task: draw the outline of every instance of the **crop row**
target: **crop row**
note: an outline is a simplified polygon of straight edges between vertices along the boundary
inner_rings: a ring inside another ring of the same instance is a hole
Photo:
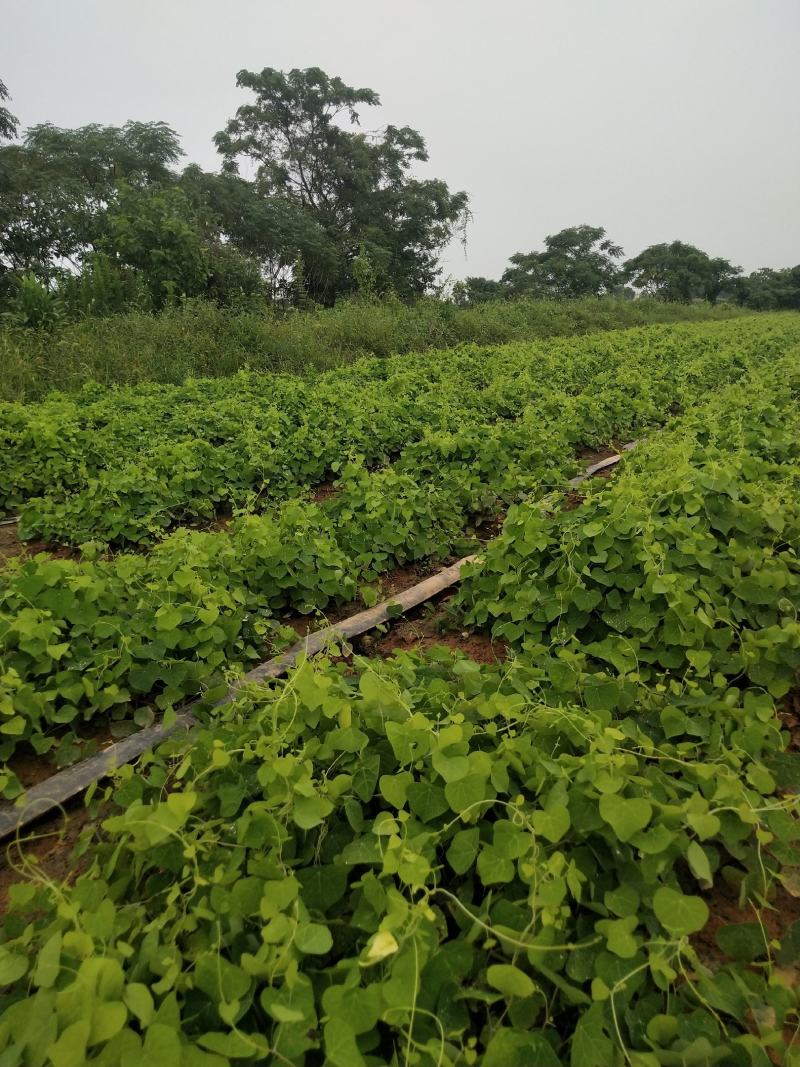
[[[786,695],[800,667],[800,555],[800,410],[800,348],[757,376],[724,390],[636,451],[612,485],[575,510],[546,513],[527,501],[511,507],[499,536],[489,545],[481,561],[469,568],[459,594],[470,623],[490,626],[493,634],[532,654],[557,644],[566,660],[587,652],[624,675],[633,672],[646,681],[656,670],[733,680],[744,675],[776,697]]]
[[[425,1067],[671,1067],[749,1067],[798,1062],[792,1050],[800,1006],[795,980],[800,924],[772,923],[777,892],[796,888],[798,775],[774,710],[799,666],[800,371],[797,349],[699,401],[633,455],[619,476],[566,513],[520,502],[463,586],[462,610],[512,643],[517,655],[508,663],[483,667],[451,651],[342,664],[305,662],[284,681],[252,687],[203,726],[120,775],[88,870],[72,888],[40,880],[11,888],[12,907],[0,935],[0,982],[9,986],[0,1023],[0,1052],[8,1063],[176,1063],[204,1067],[249,1063],[365,1067],[404,1063]]]
[[[295,500],[266,515],[240,517],[227,532],[207,533],[181,529],[164,539],[147,555],[125,554],[72,561],[39,556],[10,562],[0,574],[0,759],[8,760],[21,743],[30,743],[42,754],[62,744],[61,759],[72,749],[68,730],[93,717],[147,719],[150,705],[165,709],[210,685],[212,692],[226,673],[263,656],[275,629],[275,616],[288,609],[306,612],[358,596],[359,586],[401,562],[445,555],[460,546],[468,520],[497,504],[561,483],[573,465],[569,457],[576,442],[631,434],[662,419],[671,408],[684,405],[700,382],[708,390],[742,374],[749,358],[688,344],[689,357],[627,368],[623,384],[617,367],[597,370],[591,389],[525,413],[518,421],[430,436],[408,447],[393,466],[370,472],[359,464],[346,465],[335,493],[321,504]],[[19,791],[17,779],[8,771],[1,785],[8,796]],[[761,349],[756,345],[752,374],[761,375]]]
[[[693,374],[693,361],[718,355],[712,377],[755,357],[768,360],[800,338],[800,325],[795,318],[776,316],[691,326],[661,327],[543,343],[464,349],[384,360],[372,359],[307,380],[242,374],[230,379],[197,382],[181,387],[145,386],[98,394],[88,387],[79,398],[58,396],[39,405],[0,405],[0,506],[22,509],[20,536],[76,545],[94,539],[117,545],[153,542],[173,525],[206,522],[225,509],[263,510],[332,477],[351,459],[375,468],[431,434],[456,432],[520,418],[549,419],[557,412],[569,422],[573,398],[590,395],[595,379],[639,390],[646,411],[662,411],[654,383],[667,373],[674,393],[681,372],[686,394],[709,386]],[[612,431],[614,416],[597,409],[596,437]]]

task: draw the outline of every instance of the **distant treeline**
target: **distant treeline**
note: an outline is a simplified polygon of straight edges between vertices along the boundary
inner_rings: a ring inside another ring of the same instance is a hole
[[[545,251],[515,254],[510,257],[510,265],[499,280],[473,276],[455,285],[453,297],[460,305],[473,305],[487,301],[525,296],[536,298],[573,298],[590,295],[615,294],[633,296],[646,294],[668,302],[686,303],[701,300],[714,304],[722,298],[750,308],[762,310],[800,309],[800,265],[785,269],[763,268],[746,276],[726,259],[712,256],[694,246],[678,241],[650,246],[633,258],[622,261],[623,249],[608,239],[604,228],[579,225],[545,238]]]
[[[343,298],[395,298],[410,303],[427,294],[463,305],[523,296],[535,299],[647,294],[672,302],[731,300],[752,308],[800,307],[800,268],[759,271],[745,278],[733,264],[678,241],[652,246],[628,261],[601,227],[578,225],[546,238],[544,251],[514,254],[501,279],[469,278],[449,289],[442,281],[439,253],[454,237],[463,236],[470,218],[468,195],[439,180],[414,177],[413,169],[428,158],[424,137],[411,127],[388,126],[376,133],[362,133],[358,114],[381,103],[374,89],[352,87],[316,68],[283,72],[267,68],[259,72],[240,71],[236,82],[250,96],[214,139],[222,164],[217,173],[179,164],[183,154],[177,133],[164,123],[131,121],[120,127],[93,124],[70,130],[44,124],[31,127],[18,140],[18,122],[7,106],[8,90],[0,80],[0,170],[0,314],[9,326],[51,328],[64,322],[131,311],[154,313],[187,299],[209,300],[220,306],[253,309],[268,304],[286,308],[330,307]]]

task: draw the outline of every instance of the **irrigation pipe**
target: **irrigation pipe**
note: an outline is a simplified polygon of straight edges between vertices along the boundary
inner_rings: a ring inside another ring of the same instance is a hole
[[[28,789],[21,803],[0,804],[0,840],[62,805],[124,764],[132,761],[170,736],[198,723],[192,709],[199,705],[197,701],[184,707],[168,725],[160,723],[144,728],[75,765]],[[460,581],[461,569],[478,557],[469,555],[392,598],[342,621],[322,628],[301,639],[280,655],[258,665],[235,682],[215,707],[223,706],[232,702],[244,686],[285,675],[301,656],[313,656],[333,643],[362,634],[425,602]],[[568,482],[572,486],[577,486],[600,471],[618,464],[624,456],[616,454],[587,467],[585,471]],[[623,446],[623,451],[631,451],[636,441]]]

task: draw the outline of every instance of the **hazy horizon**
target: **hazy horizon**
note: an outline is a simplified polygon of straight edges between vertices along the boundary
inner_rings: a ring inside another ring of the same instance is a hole
[[[681,239],[752,271],[762,266],[783,267],[800,263],[800,106],[796,58],[800,37],[800,5],[794,0],[694,0],[521,2],[502,0],[488,7],[473,0],[382,4],[353,0],[287,6],[272,0],[232,0],[224,8],[207,0],[140,0],[137,6],[98,0],[34,0],[26,6],[6,2],[0,71],[22,128],[46,121],[69,128],[94,122],[119,125],[129,119],[165,121],[178,132],[188,161],[219,168],[212,136],[250,95],[234,85],[237,70],[318,66],[355,86],[370,86],[381,95],[382,107],[361,112],[364,130],[391,123],[418,128],[427,140],[431,162],[419,171],[470,193],[473,216],[466,253],[454,243],[443,258],[444,274],[500,276],[511,253],[540,248],[545,235],[580,222],[603,226],[629,257],[652,243]]]

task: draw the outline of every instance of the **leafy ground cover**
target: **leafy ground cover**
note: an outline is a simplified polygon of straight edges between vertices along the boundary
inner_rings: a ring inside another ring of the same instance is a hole
[[[270,506],[334,475],[350,458],[374,468],[434,434],[467,430],[481,438],[492,425],[520,418],[552,422],[555,410],[570,429],[576,397],[595,402],[595,436],[611,432],[618,414],[601,406],[613,381],[630,407],[633,389],[639,395],[638,419],[663,411],[663,381],[672,387],[671,403],[681,403],[678,391],[690,389],[693,363],[715,357],[708,384],[759,352],[761,358],[778,354],[798,331],[796,318],[773,316],[688,327],[660,327],[574,339],[493,347],[472,346],[412,356],[365,360],[309,380],[248,374],[174,387],[149,385],[110,391],[89,387],[76,397],[58,395],[37,405],[0,404],[0,506],[22,512],[20,532],[24,538],[75,544],[94,538],[120,545],[151,542],[177,523],[206,522],[222,509]],[[689,377],[682,382],[674,363]]]
[[[493,631],[510,649],[507,663],[478,664],[452,651],[302,663],[285,681],[251,687],[186,738],[174,738],[109,786],[102,827],[87,830],[80,846],[87,868],[72,886],[37,877],[14,886],[0,936],[0,1065],[174,1063],[203,1067],[256,1063],[324,1067],[467,1067],[764,1067],[798,1064],[800,925],[773,920],[776,909],[798,893],[798,770],[777,711],[800,666],[799,346],[785,337],[782,354],[765,343],[731,357],[667,361],[655,395],[682,410],[571,510],[558,509],[555,494],[512,504],[499,534],[464,581],[455,618]],[[171,652],[173,636],[252,619],[256,609],[214,604],[220,615],[186,622],[174,590],[191,590],[199,547],[232,560],[271,523],[287,523],[280,551],[253,552],[248,569],[264,567],[245,595],[270,587],[277,609],[293,597],[330,595],[376,566],[336,539],[362,504],[369,512],[399,478],[405,493],[423,491],[395,466],[375,473],[358,469],[327,506],[292,504],[276,517],[250,517],[225,536],[178,531],[145,555],[75,563],[39,558],[0,572],[49,621],[47,599],[110,576],[109,567],[139,567]],[[627,417],[622,397],[643,401],[632,380],[603,383],[595,409],[588,395],[575,398],[569,420]],[[273,560],[288,549],[321,554],[308,571],[289,560],[280,585]],[[58,674],[43,657],[39,680],[32,669],[18,712]],[[113,620],[105,662],[137,645],[118,637],[130,624]],[[736,902],[734,921],[711,920],[721,892]],[[44,630],[21,639],[13,655],[39,654]],[[476,465],[481,494],[495,492],[476,452],[463,467]],[[155,560],[175,583],[160,605]],[[425,512],[421,530],[457,530]],[[414,555],[416,519],[399,542]],[[521,432],[525,418],[496,432]]]
[[[663,421],[670,410],[691,405],[693,398],[772,363],[800,333],[800,323],[779,317],[621,335],[573,342],[576,367],[589,380],[585,387],[564,388],[554,360],[552,388],[527,404],[519,363],[528,349],[495,350],[470,376],[473,390],[483,380],[482,402],[496,409],[503,403],[519,417],[476,428],[456,393],[446,418],[468,422],[458,432],[428,434],[408,446],[393,465],[371,471],[362,463],[346,464],[335,493],[321,504],[295,499],[264,515],[244,515],[224,531],[205,533],[181,528],[156,545],[149,554],[100,555],[96,548],[79,561],[18,557],[0,571],[0,759],[7,761],[22,745],[63,759],[75,757],[71,733],[90,719],[148,721],[155,707],[163,711],[207,686],[212,697],[229,672],[266,655],[278,616],[288,609],[307,612],[356,597],[361,586],[395,565],[467,549],[463,533],[470,520],[530,492],[538,495],[565,482],[574,465],[570,457],[577,444],[631,435]],[[21,785],[8,769],[0,778],[5,795],[15,796]],[[518,371],[508,386],[505,377],[513,367]]]

